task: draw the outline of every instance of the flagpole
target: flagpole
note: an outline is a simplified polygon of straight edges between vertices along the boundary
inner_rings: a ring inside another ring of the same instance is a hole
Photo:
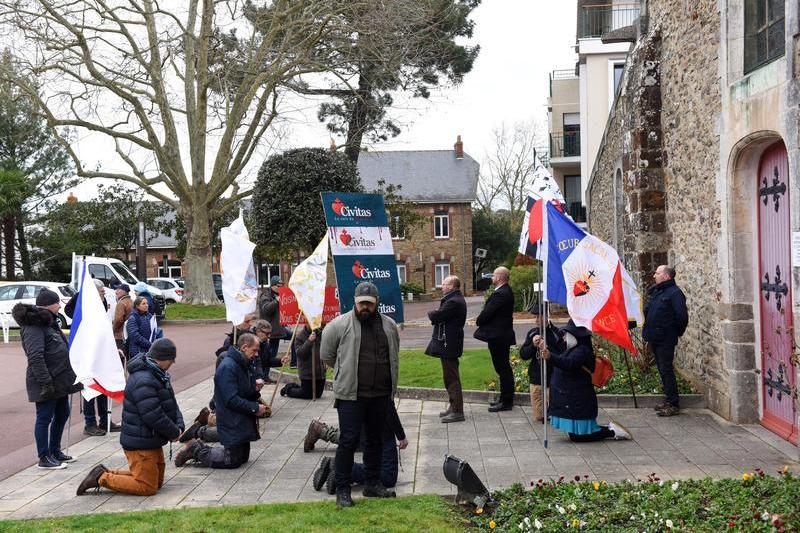
[[[113,401],[111,397],[106,397],[108,398],[107,405],[107,435],[110,435],[111,431],[111,414]]]
[[[548,398],[549,397],[547,379],[547,360],[542,359],[543,366],[543,370],[541,378],[542,384],[543,423],[544,427],[543,446],[546,450],[548,447],[548,426],[547,422]],[[545,342],[545,348],[547,348],[546,331],[548,323],[548,307],[547,302],[543,302],[543,321],[544,327],[541,331],[544,333],[543,338]]]
[[[316,350],[317,352],[316,344],[316,340],[312,343],[311,358],[312,382],[312,401],[315,401],[317,396],[316,385]],[[314,333],[312,329],[312,334]]]
[[[628,354],[627,350],[620,348],[621,350],[626,364],[628,376],[632,394],[634,404],[634,408],[638,409],[638,405],[636,396],[635,389],[632,378],[630,365],[629,363]]]
[[[278,388],[279,387],[286,368],[286,363],[283,363],[270,401],[269,406],[271,408],[273,404]],[[296,336],[297,331],[300,321],[300,316],[299,313],[296,317],[296,321],[292,337],[291,338],[290,343],[285,355],[289,356],[292,345]]]
[[[71,440],[71,415],[73,407],[74,402],[73,401],[73,397],[74,393],[70,393],[69,398],[69,412],[67,422],[67,443],[66,448],[64,453],[69,456],[69,448]]]

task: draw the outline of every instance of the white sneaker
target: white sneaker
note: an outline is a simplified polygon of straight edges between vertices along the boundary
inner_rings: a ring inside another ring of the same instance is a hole
[[[614,440],[632,440],[632,435],[627,429],[617,422],[611,420],[608,427],[614,434]]]

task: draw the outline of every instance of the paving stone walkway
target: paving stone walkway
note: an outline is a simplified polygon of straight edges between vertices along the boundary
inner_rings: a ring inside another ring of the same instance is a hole
[[[728,423],[706,409],[688,410],[678,417],[658,419],[651,410],[602,409],[600,422],[612,418],[620,421],[633,432],[635,440],[573,444],[562,434],[549,432],[549,449],[542,449],[542,424],[531,425],[528,408],[515,407],[513,411],[496,414],[488,413],[484,404],[466,404],[467,422],[447,425],[438,422],[438,413],[445,406],[440,402],[400,399],[398,409],[410,443],[401,456],[402,468],[396,489],[399,495],[420,494],[454,494],[454,488],[442,476],[443,455],[450,452],[466,460],[491,490],[542,478],[579,475],[601,480],[641,479],[654,472],[663,479],[736,476],[758,468],[771,473],[786,465],[799,472],[797,449],[757,426],[739,426]],[[333,497],[313,490],[311,477],[322,456],[334,454],[335,446],[320,442],[312,453],[303,453],[302,441],[310,421],[316,417],[327,423],[337,423],[329,391],[324,399],[314,402],[276,397],[272,419],[267,420],[261,441],[253,443],[250,462],[237,470],[212,470],[194,466],[176,468],[168,460],[165,485],[155,497],[137,497],[102,491],[76,498],[75,489],[91,467],[100,462],[110,467],[123,467],[126,463],[117,436],[87,438],[68,450],[78,459],[64,470],[44,472],[32,466],[0,482],[0,518],[7,519],[150,509],[319,500]],[[186,420],[191,420],[211,396],[212,383],[209,379],[177,395]],[[267,399],[273,389],[266,387]]]

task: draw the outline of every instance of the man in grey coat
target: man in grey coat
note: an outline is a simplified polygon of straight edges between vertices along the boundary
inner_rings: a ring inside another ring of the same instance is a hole
[[[386,489],[380,482],[380,470],[382,435],[389,407],[396,390],[399,365],[399,335],[396,322],[378,312],[379,295],[377,287],[369,282],[362,282],[355,288],[355,305],[353,309],[330,322],[323,330],[321,344],[321,360],[334,368],[333,390],[339,423],[340,435],[335,461],[337,507],[352,507],[351,489],[354,454],[361,438],[362,425],[365,433],[362,446],[365,469],[365,481],[362,492],[365,497],[395,497],[395,492]]]

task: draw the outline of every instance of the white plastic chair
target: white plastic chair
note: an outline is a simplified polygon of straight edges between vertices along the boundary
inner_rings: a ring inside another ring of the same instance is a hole
[[[7,313],[0,312],[0,326],[2,329],[4,343],[9,343],[9,318]]]

